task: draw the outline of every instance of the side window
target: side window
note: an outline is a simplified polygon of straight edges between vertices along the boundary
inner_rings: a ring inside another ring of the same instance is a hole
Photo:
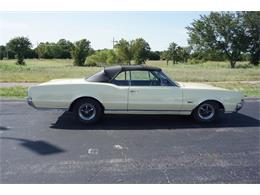
[[[120,81],[126,80],[125,76],[126,74],[126,72],[122,72],[120,73],[119,73],[115,79],[115,80]]]
[[[119,86],[128,86],[129,84],[130,79],[129,72],[129,71],[124,72],[126,71],[120,73],[115,77],[117,78],[115,78],[110,82],[112,83]]]
[[[131,71],[131,79],[132,81],[137,80],[135,81],[142,80],[150,80],[149,72],[147,71]]]
[[[149,71],[131,71],[131,85],[134,86],[160,86],[160,79],[153,74]]]

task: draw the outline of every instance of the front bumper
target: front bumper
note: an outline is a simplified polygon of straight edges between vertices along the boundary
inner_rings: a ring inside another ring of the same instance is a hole
[[[27,97],[27,101],[28,105],[36,109],[37,109],[33,103],[32,98],[31,97]]]
[[[240,102],[236,105],[235,112],[238,112],[244,105],[244,100],[242,98],[241,102]]]

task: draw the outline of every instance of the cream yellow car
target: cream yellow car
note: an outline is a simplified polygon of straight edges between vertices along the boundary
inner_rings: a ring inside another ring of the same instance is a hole
[[[27,102],[33,107],[39,109],[64,109],[73,112],[76,118],[81,122],[88,124],[98,122],[104,114],[141,114],[172,115],[192,115],[198,122],[210,122],[216,119],[220,111],[226,113],[235,112],[242,108],[243,104],[243,95],[239,92],[219,88],[204,84],[192,83],[182,83],[171,80],[160,68],[143,65],[124,65],[108,67],[88,78],[72,79],[59,79],[40,84],[29,88]]]

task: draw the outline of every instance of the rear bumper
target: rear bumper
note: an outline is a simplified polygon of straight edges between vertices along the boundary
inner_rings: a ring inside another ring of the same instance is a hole
[[[27,101],[28,105],[34,108],[34,109],[41,110],[47,110],[45,111],[52,110],[57,110],[68,111],[68,109],[66,108],[48,108],[36,107],[34,103],[33,102],[32,98],[31,97],[27,97]]]

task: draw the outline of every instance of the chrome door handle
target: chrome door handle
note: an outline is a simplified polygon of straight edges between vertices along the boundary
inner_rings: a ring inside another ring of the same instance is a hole
[[[130,90],[131,93],[139,92],[137,90]]]

